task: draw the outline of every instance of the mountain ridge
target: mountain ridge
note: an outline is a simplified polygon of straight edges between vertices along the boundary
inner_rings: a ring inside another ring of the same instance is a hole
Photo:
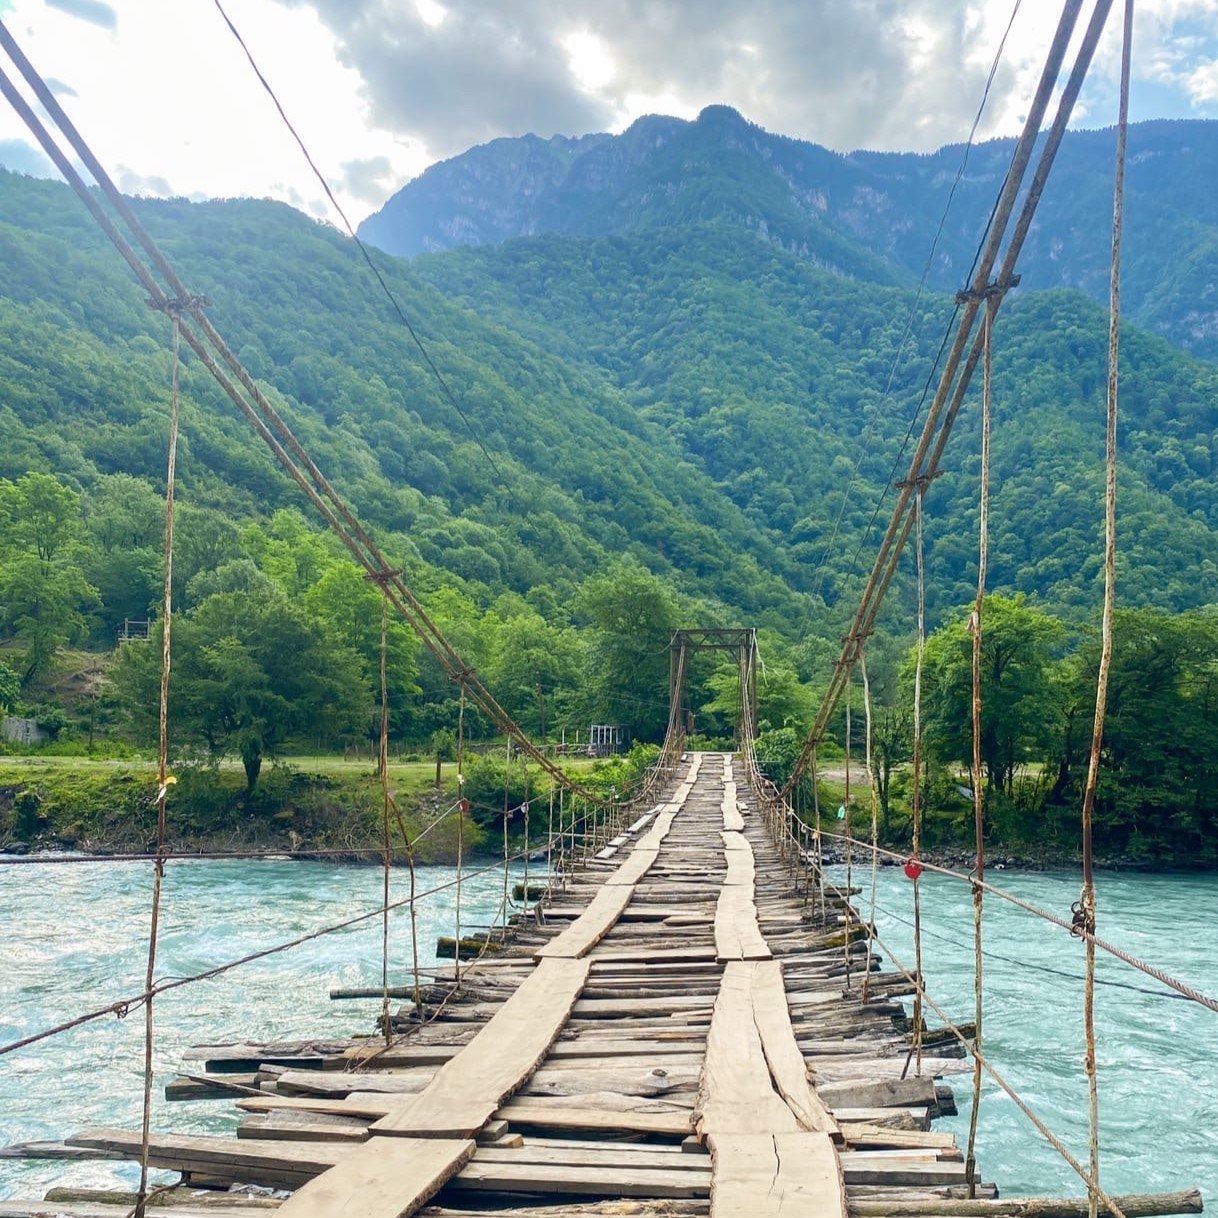
[[[541,235],[622,236],[636,229],[724,219],[831,272],[871,282],[915,284],[926,271],[929,286],[947,292],[961,287],[1009,160],[1012,139],[989,140],[966,149],[957,143],[928,154],[857,151],[846,154],[766,131],[727,106],[711,106],[692,121],[647,115],[619,135],[499,139],[432,167],[404,187],[360,227],[360,237],[399,257]],[[1218,203],[1210,185],[1218,176],[1218,121],[1153,119],[1130,127],[1126,214],[1125,301],[1129,316],[1197,355],[1218,358]],[[1101,300],[1107,292],[1113,129],[1068,131],[1026,247],[1025,277],[1028,288],[1073,287]],[[937,237],[947,194],[959,171],[960,179],[946,223]]]

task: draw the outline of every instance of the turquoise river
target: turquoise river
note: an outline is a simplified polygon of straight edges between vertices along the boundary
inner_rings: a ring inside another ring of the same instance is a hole
[[[1100,956],[1098,998],[1103,1183],[1112,1192],[1147,1192],[1199,1186],[1211,1204],[1218,1201],[1218,1015],[1182,999],[1117,960]],[[150,888],[147,865],[76,863],[1,867],[0,1042],[4,1043],[142,990]],[[381,920],[375,919],[168,994],[156,1003],[158,1085],[154,1127],[221,1133],[235,1126],[232,1104],[221,1101],[166,1104],[159,1094],[189,1045],[241,1040],[339,1037],[371,1029],[379,1001],[331,1002],[329,988],[380,983]],[[1080,1159],[1087,1159],[1086,1090],[1081,1064],[1081,945],[1063,931],[994,898],[986,903],[986,1054]],[[382,877],[376,869],[286,861],[174,862],[167,874],[158,978],[186,976],[369,910],[380,903]],[[138,1126],[143,1068],[143,1014],[137,1011],[123,1021],[110,1016],[0,1059],[0,1143],[60,1138],[84,1125]],[[1100,934],[1211,994],[1218,994],[1218,876],[1104,874],[1099,878]],[[979,1160],[984,1178],[998,1181],[1005,1195],[1082,1192],[1078,1179],[1004,1095],[987,1085],[982,1102]],[[967,884],[928,875],[923,881],[925,971],[932,996],[957,1020],[972,1019],[972,908]],[[60,1163],[0,1160],[0,1196],[39,1197],[52,1182],[131,1186],[133,1168],[109,1162]],[[910,885],[899,869],[880,869],[876,896],[878,931],[900,958],[911,960]],[[1066,916],[1080,886],[1073,875],[994,872],[993,881],[1039,905]],[[463,883],[464,924],[487,924],[501,905],[503,874],[492,871]],[[453,891],[450,887],[419,905],[420,958],[431,964],[437,935],[453,931]],[[953,1078],[961,1114],[939,1125],[967,1137],[969,1079]],[[405,913],[394,915],[391,958],[404,963],[410,944]],[[420,868],[420,890],[451,882],[452,868]],[[394,899],[406,895],[406,874],[394,872]],[[854,877],[870,883],[865,866]]]

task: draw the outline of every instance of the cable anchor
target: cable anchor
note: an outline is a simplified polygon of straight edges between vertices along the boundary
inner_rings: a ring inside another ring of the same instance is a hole
[[[1006,280],[994,282],[981,289],[965,288],[958,291],[955,295],[955,302],[960,305],[970,304],[974,303],[979,304],[989,300],[1000,299],[1010,290],[1018,286],[1022,277],[1018,274],[1011,274]]]

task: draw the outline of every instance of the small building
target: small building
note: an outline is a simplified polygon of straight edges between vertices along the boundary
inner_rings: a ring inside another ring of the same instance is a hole
[[[627,726],[618,724],[594,724],[590,726],[589,743],[589,753],[597,757],[604,757],[619,754],[623,749],[628,739]]]
[[[13,743],[28,745],[41,745],[49,740],[48,734],[40,728],[34,719],[14,716],[4,716],[0,724],[0,738]]]

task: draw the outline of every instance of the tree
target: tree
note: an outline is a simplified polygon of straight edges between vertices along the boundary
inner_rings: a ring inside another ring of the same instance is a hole
[[[903,707],[877,707],[873,713],[871,765],[880,812],[882,834],[887,837],[890,827],[890,796],[892,771],[912,758],[912,713]]]
[[[1115,617],[1112,659],[1096,809],[1096,838],[1100,848],[1212,862],[1218,850],[1218,761],[1213,748],[1218,735],[1218,615],[1211,610],[1173,616],[1156,610],[1122,610]],[[1092,642],[1082,650],[1076,678],[1076,696],[1089,729],[1094,699],[1099,644]],[[1080,800],[1086,757],[1082,749],[1066,790],[1073,800]]]
[[[57,562],[45,562],[34,553],[22,553],[0,566],[0,623],[27,644],[21,681],[25,687],[51,662],[59,648],[82,637],[88,628],[85,611],[99,604],[96,590],[89,584],[78,567]]]
[[[610,721],[631,725],[637,738],[654,741],[663,735],[668,712],[669,639],[679,619],[676,600],[666,584],[632,559],[616,559],[603,574],[586,579],[576,598],[576,614],[591,626],[590,671],[594,709]]]
[[[51,475],[32,470],[13,483],[0,480],[0,535],[15,549],[35,552],[40,561],[49,564],[78,533],[80,525],[80,495]]]
[[[489,689],[503,707],[531,735],[543,738],[565,720],[572,695],[577,693],[584,655],[581,641],[574,629],[552,627],[533,611],[527,609],[510,616],[495,633],[491,659],[487,672]]]
[[[147,481],[125,473],[103,475],[87,496],[84,505],[87,531],[106,554],[119,550],[140,550],[156,546],[162,541],[165,524],[165,502]]]
[[[332,559],[324,572],[301,599],[302,606],[329,631],[330,637],[358,657],[362,681],[374,693],[374,702],[380,703],[380,651],[382,608],[382,594],[349,559]],[[417,653],[419,648],[416,636],[390,604],[386,625],[386,677],[391,731],[399,735],[404,734],[411,720],[414,700],[419,696]],[[379,733],[379,715],[374,729]]]
[[[1064,632],[1060,622],[1028,603],[1022,595],[1011,598],[993,594],[984,600],[981,669],[981,757],[988,787],[1012,794],[1015,771],[1022,763],[1051,756],[1058,738],[1060,716],[1053,678],[1053,652]],[[962,610],[959,618],[932,634],[926,644],[923,699],[926,744],[943,762],[967,763],[971,758],[972,640],[969,630],[970,610]],[[906,679],[911,677],[914,661],[912,654],[906,664]]]
[[[264,758],[274,758],[291,739],[323,736],[333,740],[352,735],[367,724],[374,699],[361,674],[360,658],[348,647],[330,637],[321,625],[283,597],[268,598],[241,593],[215,594],[189,614],[174,620],[172,674],[170,692],[170,729],[173,737],[202,747],[214,764],[235,753],[245,769],[248,793],[254,792]],[[112,675],[121,699],[135,723],[151,736],[156,726],[161,647],[130,646],[124,649]]]
[[[814,696],[811,689],[800,682],[793,664],[780,657],[771,657],[757,676],[757,709],[758,731],[763,732],[773,728],[792,726],[798,731],[806,730],[814,714]],[[739,665],[733,663],[722,665],[706,683],[715,696],[701,707],[703,713],[719,715],[734,725],[738,724],[741,706]]]
[[[7,713],[12,710],[18,699],[20,692],[20,682],[17,675],[7,663],[0,659],[0,713]]]
[[[48,665],[60,647],[85,635],[87,625],[86,612],[100,605],[97,590],[89,583],[75,560],[80,519],[80,497],[50,475],[30,471],[15,482],[0,480],[0,626],[27,644],[21,683],[25,687]]]

